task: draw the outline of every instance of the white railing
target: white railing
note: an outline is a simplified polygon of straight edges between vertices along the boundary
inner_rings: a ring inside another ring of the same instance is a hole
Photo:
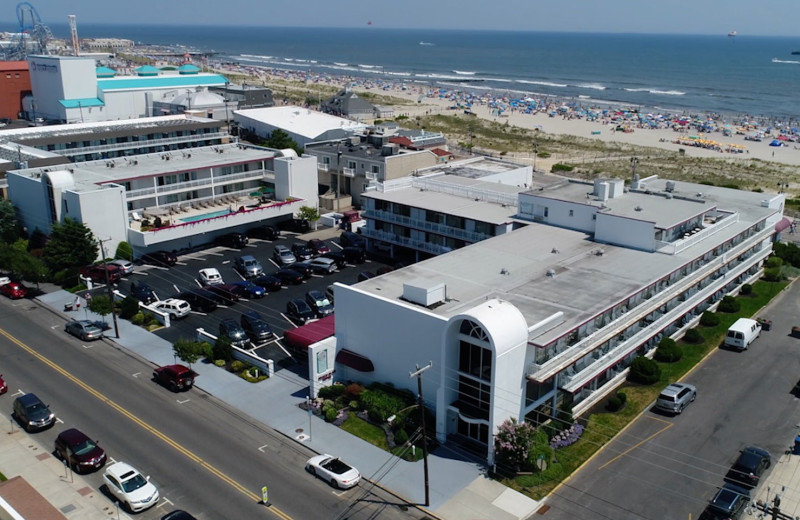
[[[54,150],[52,152],[59,155],[66,156],[105,152],[148,147],[161,146],[191,142],[201,141],[209,139],[219,139],[230,136],[227,132],[214,132],[214,133],[179,136],[167,138],[153,139],[113,143],[93,146]],[[173,152],[184,151],[189,151],[188,150],[172,150]]]
[[[195,189],[199,187],[205,187],[213,185],[224,185],[243,180],[255,180],[265,178],[266,174],[271,172],[262,169],[234,174],[218,176],[211,178],[205,178],[148,188],[144,188],[133,190],[126,192],[126,196],[128,200],[155,195],[157,196]]]
[[[415,219],[380,210],[367,210],[362,213],[365,218],[370,218],[400,224],[410,228],[422,230],[456,238],[462,239],[469,242],[474,243],[490,238],[491,235],[470,231],[442,224]]]
[[[429,243],[424,241],[411,239],[406,237],[401,237],[394,234],[362,227],[361,234],[366,237],[380,240],[386,242],[401,245],[413,249],[430,253],[436,255],[443,254],[452,251],[452,248]]]
[[[329,164],[319,163],[318,162],[317,167],[319,171],[328,172],[329,170]]]
[[[432,179],[417,178],[419,179],[413,179],[412,186],[436,192],[454,195],[463,198],[476,200],[508,206],[517,207],[518,201],[517,194],[512,194],[466,186],[455,185],[437,181]]]
[[[342,175],[348,177],[354,177],[355,175],[355,169],[353,168],[343,168],[342,171]]]

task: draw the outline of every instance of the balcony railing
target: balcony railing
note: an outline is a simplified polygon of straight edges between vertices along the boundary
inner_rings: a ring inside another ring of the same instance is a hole
[[[342,171],[342,175],[346,177],[355,177],[355,169],[353,168],[343,168]]]
[[[409,228],[426,231],[454,238],[458,238],[470,243],[475,243],[492,237],[491,235],[475,232],[468,231],[463,229],[432,222],[411,218],[380,210],[365,210],[362,215],[366,218],[399,224]]]
[[[402,246],[436,255],[444,254],[453,250],[451,247],[436,245],[424,241],[412,239],[407,237],[401,237],[390,233],[362,227],[360,232],[363,236]]]
[[[126,192],[126,196],[128,200],[133,200],[144,197],[157,196],[179,192],[188,191],[203,187],[216,186],[220,186],[244,180],[259,180],[265,178],[268,173],[273,173],[266,170],[260,169],[234,174],[216,176],[212,178],[199,179],[154,187],[131,190]]]
[[[319,163],[318,162],[317,167],[319,171],[328,172],[329,170],[329,165],[324,163]]]
[[[80,147],[56,150],[52,152],[64,156],[78,155],[139,148],[161,146],[165,146],[190,142],[202,141],[210,139],[219,139],[229,137],[228,132],[215,132],[213,133],[179,136],[169,138],[151,139],[106,144],[87,147]]]

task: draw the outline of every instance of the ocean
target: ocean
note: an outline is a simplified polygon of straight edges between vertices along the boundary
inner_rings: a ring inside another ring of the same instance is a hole
[[[305,28],[90,25],[78,23],[79,37],[121,37],[145,44],[180,45],[196,50],[215,52],[214,60],[324,74],[366,77],[395,82],[426,82],[475,93],[490,90],[518,97],[529,95],[569,98],[588,106],[595,102],[642,106],[648,109],[697,113],[748,114],[785,119],[800,118],[800,96],[796,95],[800,72],[800,55],[792,55],[800,46],[796,38],[737,35],[672,35],[473,31],[401,30],[367,27],[355,29]],[[56,38],[68,36],[67,24],[50,26]]]

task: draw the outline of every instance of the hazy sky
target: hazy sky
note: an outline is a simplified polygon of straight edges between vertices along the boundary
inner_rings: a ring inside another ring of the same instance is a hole
[[[79,28],[81,23],[113,23],[282,26],[366,27],[370,20],[373,28],[419,28],[605,32],[724,34],[736,30],[739,36],[753,35],[800,36],[800,0],[774,0],[767,2],[752,0],[542,0],[398,0],[304,0],[295,3],[270,0],[83,0],[72,2],[61,0],[29,0],[46,24],[65,24],[68,14],[76,14]],[[17,1],[0,6],[0,24],[18,26],[15,8]]]

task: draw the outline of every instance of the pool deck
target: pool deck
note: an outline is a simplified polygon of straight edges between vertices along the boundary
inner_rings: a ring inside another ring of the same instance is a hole
[[[251,207],[257,205],[261,200],[255,197],[239,195],[241,196],[223,196],[214,200],[210,199],[200,200],[144,209],[140,211],[129,211],[129,227],[140,232],[142,220],[153,220],[157,217],[161,219],[163,225],[168,226],[199,221],[205,218],[211,218],[228,214],[229,210],[236,211],[240,206]],[[135,212],[139,218],[132,216]]]

